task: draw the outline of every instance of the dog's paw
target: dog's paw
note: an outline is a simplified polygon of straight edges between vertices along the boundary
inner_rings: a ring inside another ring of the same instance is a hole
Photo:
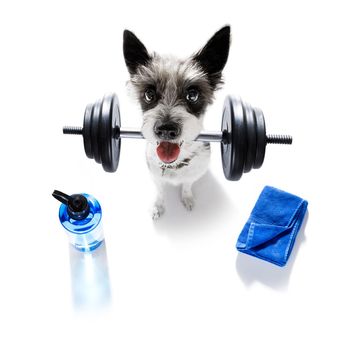
[[[194,206],[194,200],[193,196],[182,196],[182,198],[181,199],[183,204],[188,211],[192,211],[192,210]]]
[[[152,219],[155,220],[159,219],[164,213],[165,211],[165,207],[163,205],[155,204],[152,210]]]

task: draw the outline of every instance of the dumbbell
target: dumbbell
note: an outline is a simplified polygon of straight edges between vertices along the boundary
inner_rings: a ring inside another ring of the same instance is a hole
[[[267,135],[266,130],[264,116],[260,109],[252,107],[237,97],[227,96],[224,103],[221,127],[221,132],[206,132],[199,134],[195,141],[206,142],[221,142],[222,165],[225,177],[229,180],[239,180],[243,173],[249,172],[252,168],[256,169],[261,167],[265,156],[266,144],[292,144],[292,137],[288,135]],[[115,172],[118,167],[121,144],[121,138],[135,138],[140,139],[144,138],[140,130],[130,129],[121,129],[121,124],[119,104],[116,94],[110,94],[93,104],[86,105],[83,127],[63,127],[63,134],[82,135],[86,156],[101,164],[104,170],[108,172]]]

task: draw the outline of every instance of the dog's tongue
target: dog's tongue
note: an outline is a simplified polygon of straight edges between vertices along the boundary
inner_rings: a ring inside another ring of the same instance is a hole
[[[158,145],[157,149],[157,153],[159,158],[165,163],[171,163],[175,161],[178,157],[180,152],[180,148],[178,144],[169,142],[162,142]]]

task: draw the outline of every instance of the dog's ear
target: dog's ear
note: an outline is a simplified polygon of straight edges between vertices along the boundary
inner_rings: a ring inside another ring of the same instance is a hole
[[[197,53],[193,56],[193,60],[198,63],[199,63],[203,70],[207,73],[210,83],[214,89],[221,81],[221,73],[227,61],[229,52],[230,44],[230,26],[225,26],[214,34],[202,49]]]
[[[123,50],[125,62],[127,67],[130,74],[135,74],[138,66],[142,65],[146,65],[151,58],[142,42],[129,30],[124,30],[123,39]]]

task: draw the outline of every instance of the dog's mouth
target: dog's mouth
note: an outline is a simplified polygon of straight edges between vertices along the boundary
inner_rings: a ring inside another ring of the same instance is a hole
[[[182,144],[182,141],[181,143],[177,143],[165,141],[162,141],[158,143],[156,151],[159,158],[162,162],[167,164],[172,163],[176,161],[180,153],[180,148]]]

